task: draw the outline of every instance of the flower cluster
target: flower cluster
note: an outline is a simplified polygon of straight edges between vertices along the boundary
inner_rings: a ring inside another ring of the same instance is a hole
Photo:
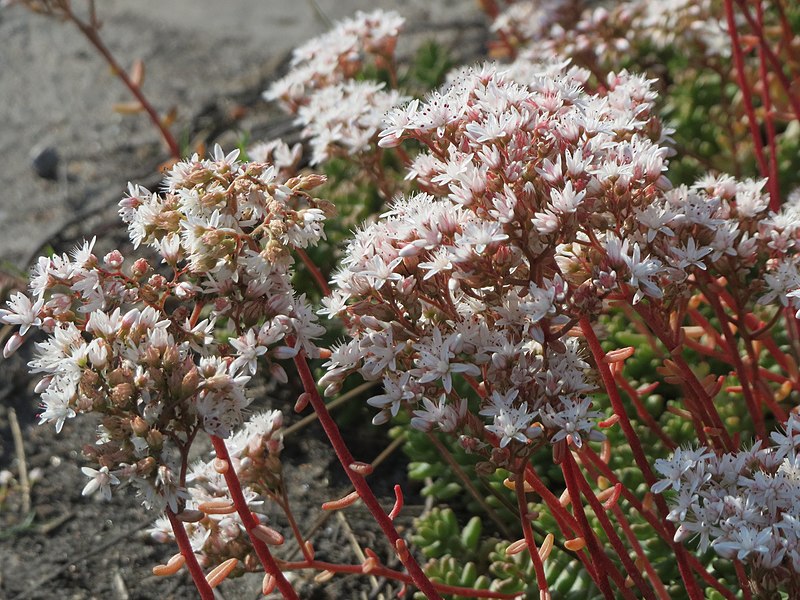
[[[287,376],[279,362],[303,350],[313,357],[318,352],[312,340],[324,331],[303,296],[295,296],[291,286],[292,249],[315,244],[321,238],[325,204],[307,193],[324,180],[310,174],[278,183],[273,166],[265,163],[239,163],[235,152],[226,155],[217,147],[211,160],[192,159],[176,164],[167,177],[167,192],[158,195],[132,184],[119,209],[134,245],[149,244],[161,255],[164,265],[155,269],[144,257],[130,263],[115,249],[101,260],[93,254],[94,239],[66,255],[40,258],[33,270],[29,296],[17,292],[0,315],[0,321],[20,327],[6,345],[6,354],[16,349],[30,328],[40,328],[48,337],[38,344],[30,368],[41,375],[42,422],[52,422],[59,432],[66,419],[91,411],[102,416],[99,438],[86,452],[101,468],[85,472],[92,479],[83,492],[99,491],[108,496],[112,485],[131,479],[139,485],[148,504],[176,509],[185,498],[186,458],[190,444],[199,430],[226,438],[243,420],[243,413],[250,402],[245,389],[260,359],[265,360],[273,377],[286,382]],[[291,347],[284,340],[288,336],[295,338]]]
[[[480,414],[488,419],[486,430],[498,438],[500,447],[544,438],[554,443],[567,438],[579,447],[585,435],[595,440],[602,435],[591,427],[598,414],[584,395],[593,389],[578,340],[569,333],[576,306],[592,306],[594,291],[569,288],[553,256],[566,242],[578,240],[578,232],[598,214],[620,206],[623,193],[628,204],[648,205],[666,184],[661,172],[664,152],[649,138],[647,128],[657,137],[659,132],[649,116],[647,82],[621,74],[607,97],[592,96],[580,90],[582,71],[550,64],[524,84],[513,81],[491,66],[459,72],[448,87],[387,115],[387,126],[381,133],[381,145],[391,146],[413,137],[429,149],[416,158],[409,173],[426,192],[397,200],[381,220],[357,232],[347,251],[343,269],[333,278],[338,289],[328,301],[328,313],[346,315],[354,339],[335,349],[323,382],[334,392],[345,374],[357,370],[367,379],[382,378],[387,392],[368,401],[381,410],[375,421],[383,422],[405,405],[414,411],[414,426],[452,431],[474,426],[465,401],[454,390],[454,375],[472,382],[482,397]],[[616,248],[620,271],[640,293],[659,294],[652,282],[654,262],[628,246]]]
[[[607,69],[627,62],[632,46],[639,46],[649,43],[661,48],[674,45],[696,49],[700,55],[730,57],[730,44],[724,18],[715,8],[712,1],[649,2],[645,0],[618,2],[600,6],[578,0],[551,0],[547,2],[524,0],[512,3],[493,20],[492,29],[499,39],[494,44],[498,53],[526,56],[528,60],[539,62],[554,56],[572,57],[578,64]]]
[[[319,164],[339,152],[348,155],[365,151],[371,146],[380,127],[383,114],[391,108],[407,100],[394,90],[385,90],[383,82],[355,79],[369,65],[390,70],[394,69],[394,54],[398,36],[404,20],[397,12],[377,10],[370,13],[358,12],[354,17],[341,21],[330,31],[294,50],[289,74],[274,83],[264,94],[265,99],[272,101],[277,100],[288,113],[297,115],[296,123],[303,127],[303,135],[311,140],[312,151],[311,164]]]
[[[671,458],[657,460],[654,467],[665,477],[651,487],[658,494],[672,489],[670,520],[680,525],[674,535],[677,542],[698,538],[698,549],[703,553],[710,547],[721,556],[745,562],[753,567],[755,573],[766,570],[785,574],[796,581],[800,579],[800,442],[800,418],[793,414],[786,424],[785,433],[775,432],[770,435],[775,445],[766,447],[759,441],[750,449],[720,455],[703,447],[693,450],[677,449]]]

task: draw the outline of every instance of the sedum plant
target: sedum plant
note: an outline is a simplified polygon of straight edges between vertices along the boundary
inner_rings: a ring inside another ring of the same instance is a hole
[[[94,255],[94,239],[65,254],[38,259],[28,292],[12,294],[0,321],[18,328],[5,345],[6,356],[40,329],[31,369],[41,375],[42,421],[60,429],[77,414],[97,413],[101,422],[83,492],[108,496],[123,483],[135,484],[147,505],[163,513],[151,533],[181,550],[155,574],[170,575],[186,566],[204,600],[226,577],[264,570],[262,593],[299,597],[284,573],[301,569],[318,570],[318,581],[351,573],[395,579],[425,598],[753,598],[794,597],[800,588],[797,455],[800,327],[800,196],[781,192],[773,105],[796,105],[785,71],[770,74],[772,19],[780,26],[781,52],[793,54],[792,19],[778,1],[769,13],[730,1],[682,5],[667,29],[641,2],[585,12],[579,2],[513,3],[504,11],[492,0],[480,3],[494,19],[495,53],[510,60],[455,69],[442,86],[421,97],[405,81],[394,52],[403,19],[393,12],[360,13],[295,51],[288,73],[265,93],[296,117],[311,150],[310,165],[336,177],[301,168],[303,150],[273,139],[248,149],[249,161],[215,147],[212,158],[192,157],[171,167],[160,194],[132,184],[119,209],[135,249],[146,246],[158,259]],[[321,562],[294,519],[281,461],[283,415],[275,410],[249,416],[247,383],[260,370],[288,384],[287,359],[295,364],[298,413],[312,406],[354,491],[321,507],[340,511],[361,500],[379,526],[401,567],[368,548],[360,564]],[[737,77],[742,91],[735,104],[748,125],[725,142],[748,139],[760,178],[728,175],[713,169],[692,180],[670,171],[670,158],[685,159],[679,139],[689,122],[666,127],[658,111],[676,98],[633,69],[646,51],[670,53],[685,42],[722,81]],[[403,489],[396,483],[394,506],[387,512],[365,480],[374,467],[355,459],[318,391],[334,397],[358,378],[381,385],[366,398],[375,426],[391,423],[405,440],[411,478],[427,482],[422,492],[433,506],[418,518],[406,541],[394,523],[404,509]],[[252,508],[272,502],[287,516],[286,532],[268,525]],[[325,225],[341,240],[355,215],[369,217],[338,250],[325,245]],[[199,436],[208,436],[215,451],[210,460],[189,464],[189,451]],[[757,69],[767,139],[761,141],[751,79]],[[300,560],[283,555],[286,538],[298,544]],[[756,37],[743,39],[736,19],[744,20]],[[745,42],[759,51],[759,61],[745,60]],[[316,378],[307,359],[325,359]],[[296,280],[295,257],[310,281]],[[311,306],[310,280],[323,307]],[[317,321],[317,314],[335,319],[328,329]]]

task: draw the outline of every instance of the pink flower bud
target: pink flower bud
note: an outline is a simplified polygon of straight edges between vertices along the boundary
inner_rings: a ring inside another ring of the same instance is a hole
[[[114,250],[104,256],[104,262],[109,268],[114,269],[119,269],[123,262],[124,258],[118,250]]]
[[[5,345],[3,352],[4,358],[7,358],[13,354],[22,344],[25,338],[18,333],[14,333],[9,339]]]
[[[139,278],[145,275],[151,268],[149,263],[145,258],[140,258],[135,261],[132,269],[131,274],[133,278]]]

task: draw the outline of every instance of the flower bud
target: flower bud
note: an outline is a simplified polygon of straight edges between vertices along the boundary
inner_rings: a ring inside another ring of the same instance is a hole
[[[3,352],[3,357],[6,358],[10,357],[22,344],[25,338],[16,331],[8,340],[4,347]]]
[[[152,449],[157,451],[161,449],[163,445],[163,434],[159,431],[154,429],[149,431],[146,437],[148,444]]]
[[[181,393],[183,397],[188,397],[194,394],[197,390],[200,380],[200,375],[197,368],[193,366],[189,372],[184,376],[181,385]]]
[[[149,430],[149,426],[146,421],[137,415],[132,419],[131,424],[132,431],[138,436],[143,437]]]
[[[108,345],[106,341],[99,338],[96,338],[89,343],[87,350],[89,360],[96,369],[103,369],[108,363]]]
[[[178,366],[180,358],[177,347],[174,345],[168,345],[164,351],[162,361],[162,365],[165,370],[172,370]]]
[[[135,262],[132,268],[131,275],[132,277],[137,279],[143,277],[151,268],[149,262],[143,258],[138,258]]]
[[[117,270],[123,264],[124,258],[121,253],[117,250],[113,250],[104,256],[104,262],[107,267],[111,269]]]
[[[136,463],[136,470],[139,475],[143,477],[147,476],[153,473],[157,467],[156,461],[151,455],[141,460]]]

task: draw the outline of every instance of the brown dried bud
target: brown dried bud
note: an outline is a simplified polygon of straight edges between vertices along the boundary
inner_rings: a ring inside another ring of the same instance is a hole
[[[137,416],[132,419],[131,423],[131,427],[134,433],[138,436],[143,437],[149,430],[149,426],[144,419],[137,415]]]
[[[180,359],[179,354],[177,349],[174,345],[170,345],[166,347],[163,353],[162,364],[165,370],[171,370],[178,366]]]
[[[184,398],[193,395],[196,391],[200,382],[200,375],[196,367],[193,367],[183,378],[181,385],[181,394]]]
[[[159,450],[162,448],[164,439],[160,431],[154,429],[150,430],[146,437],[148,444],[151,448],[155,450]]]
[[[108,383],[113,386],[126,382],[130,382],[132,378],[130,370],[121,367],[116,369],[115,369],[108,374]]]
[[[156,461],[153,457],[149,456],[141,460],[136,463],[136,471],[139,475],[144,476],[150,475],[157,467]]]
[[[98,374],[89,369],[86,369],[82,372],[79,384],[79,388],[81,392],[91,397],[95,395],[100,385],[100,378]]]
[[[127,382],[116,385],[112,388],[110,396],[113,404],[118,407],[126,407],[133,397],[135,389],[132,384]]]

